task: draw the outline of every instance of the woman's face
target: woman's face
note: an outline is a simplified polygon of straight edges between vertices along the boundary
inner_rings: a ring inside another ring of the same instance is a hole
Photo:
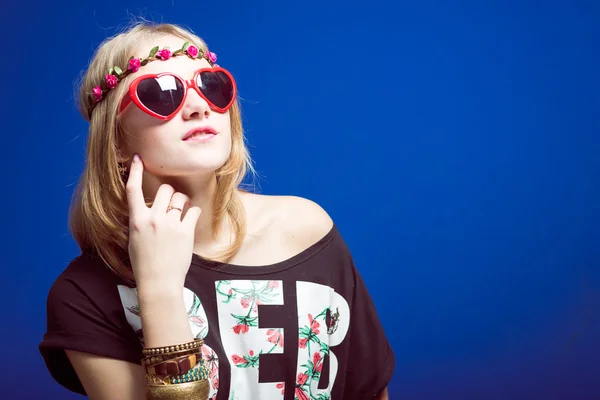
[[[121,144],[121,151],[128,157],[132,157],[134,153],[139,153],[144,163],[145,171],[159,177],[190,176],[214,171],[224,165],[230,154],[232,142],[229,110],[224,113],[220,113],[211,109],[206,101],[193,89],[188,89],[184,104],[172,119],[164,121],[151,116],[140,110],[132,101],[120,115],[121,125],[124,129],[124,140]],[[132,74],[133,78],[146,74],[156,74],[170,71],[185,80],[190,80],[196,71],[202,68],[209,68],[210,64],[203,57],[193,60],[186,56],[179,56],[165,61],[158,60],[141,67],[136,73]],[[151,42],[147,41],[140,44],[135,53],[136,56],[148,54],[151,48],[157,45],[161,48],[168,45],[172,52],[181,48],[185,40],[176,37],[168,36]],[[211,128],[216,134],[205,134],[184,140],[185,136],[196,129]]]

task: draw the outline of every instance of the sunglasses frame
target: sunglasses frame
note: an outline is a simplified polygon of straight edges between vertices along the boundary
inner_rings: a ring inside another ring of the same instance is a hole
[[[164,121],[172,119],[181,109],[185,103],[189,89],[193,89],[207,102],[211,109],[220,113],[224,113],[232,106],[236,99],[237,91],[237,86],[235,80],[230,72],[221,67],[213,67],[211,68],[202,68],[196,71],[191,80],[185,80],[175,73],[169,72],[164,72],[157,74],[146,74],[138,77],[130,83],[128,92],[121,101],[121,105],[119,110],[119,114],[124,111],[131,102],[132,102],[141,110],[151,116]],[[140,82],[146,79],[159,78],[163,76],[171,76],[183,83],[184,89],[183,99],[177,109],[167,116],[158,114],[146,107],[140,100],[137,94],[137,89]],[[202,92],[197,83],[197,78],[203,72],[221,72],[227,75],[232,82],[233,92],[231,101],[223,108],[218,107],[211,102]]]

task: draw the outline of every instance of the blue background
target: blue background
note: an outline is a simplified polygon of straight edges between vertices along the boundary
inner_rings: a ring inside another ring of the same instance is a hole
[[[74,83],[100,41],[135,16],[187,25],[206,40],[222,65],[234,72],[239,85],[250,149],[261,177],[260,190],[265,193],[299,195],[317,201],[331,214],[349,244],[375,302],[397,357],[397,368],[390,386],[391,399],[600,399],[600,191],[599,88],[600,1],[395,2],[371,1],[191,1],[41,2],[13,1],[2,6],[2,155],[3,178],[1,207],[5,238],[2,242],[3,305],[1,374],[7,399],[78,398],[52,381],[36,348],[45,330],[45,300],[50,284],[79,250],[67,230],[67,210],[72,191],[83,165],[87,124],[78,115],[73,102]]]

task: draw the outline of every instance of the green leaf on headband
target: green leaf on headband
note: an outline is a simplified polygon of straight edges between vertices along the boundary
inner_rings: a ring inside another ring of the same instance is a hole
[[[128,59],[130,60],[134,59],[134,56],[132,56]]]
[[[190,44],[190,43],[191,42],[187,41],[183,44],[182,48],[182,52],[183,51],[187,50]]]
[[[149,60],[148,59],[144,59],[141,61],[141,65],[144,66],[148,63]]]
[[[149,55],[149,58],[153,58],[155,56],[159,49],[159,46],[156,46],[152,48]]]
[[[110,68],[108,72],[109,75],[113,75],[114,73],[114,68]]]
[[[183,53],[183,50],[181,49],[176,50],[175,53],[174,51],[172,55],[175,56]]]
[[[119,68],[121,67],[115,66],[114,68],[114,72],[116,72],[117,76],[119,76],[124,72]]]

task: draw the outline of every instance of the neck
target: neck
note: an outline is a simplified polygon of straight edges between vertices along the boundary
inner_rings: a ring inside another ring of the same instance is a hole
[[[199,207],[202,211],[196,226],[194,241],[196,245],[202,246],[213,241],[214,233],[212,226],[213,220],[213,206],[217,188],[217,181],[214,173],[200,175],[183,177],[179,176],[174,177],[156,176],[148,174],[144,178],[143,190],[147,198],[154,199],[161,184],[168,184],[172,186],[176,192],[182,193],[189,197],[191,205]],[[219,237],[228,237],[227,221],[223,221],[221,225],[222,227]]]

